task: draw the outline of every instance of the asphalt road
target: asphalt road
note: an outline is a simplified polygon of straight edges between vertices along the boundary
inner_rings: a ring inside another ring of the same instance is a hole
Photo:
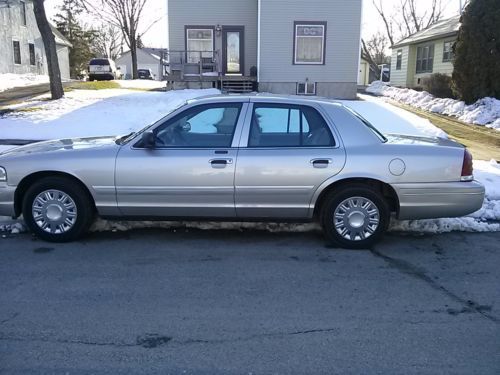
[[[253,231],[154,231],[95,234],[80,243],[50,244],[33,239],[27,234],[0,239],[0,372],[8,374],[99,374],[104,373],[221,374],[500,374],[500,237],[498,233],[421,236],[390,235],[372,250],[352,251],[327,248],[319,234],[277,234]]]

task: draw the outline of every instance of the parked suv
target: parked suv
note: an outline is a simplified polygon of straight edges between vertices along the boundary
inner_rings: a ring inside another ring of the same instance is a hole
[[[152,69],[138,69],[138,78],[141,79],[145,79],[154,80],[154,75],[151,70]]]
[[[114,61],[108,58],[95,58],[90,60],[88,69],[89,77],[89,81],[100,80],[111,80],[118,79],[122,76],[119,70],[116,66]]]

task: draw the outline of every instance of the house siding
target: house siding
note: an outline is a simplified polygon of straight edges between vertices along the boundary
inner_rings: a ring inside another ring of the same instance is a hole
[[[457,37],[448,37],[400,47],[396,47],[392,50],[391,71],[391,84],[395,86],[407,87],[411,88],[422,87],[422,80],[434,73],[438,73],[450,75],[453,73],[453,62],[443,62],[444,43],[450,41],[455,41]],[[428,45],[430,44],[434,44],[434,55],[433,68],[432,72],[416,74],[416,67],[417,47]],[[401,70],[396,70],[397,50],[403,50],[403,57]]]
[[[407,85],[408,75],[409,51],[409,46],[405,46],[393,49],[392,53],[391,62],[391,84],[395,86],[399,86],[404,87]],[[400,49],[402,52],[402,58],[401,69],[397,70],[396,68],[397,62],[397,53]]]
[[[43,43],[37,27],[35,17],[33,11],[33,4],[26,1],[26,26],[22,25],[20,3],[14,2],[8,7],[0,7],[0,49],[2,52],[0,55],[0,73],[8,73],[23,74],[27,73],[40,74],[46,74],[46,62]],[[19,41],[21,56],[21,64],[14,64],[14,58],[13,41]],[[30,65],[29,44],[31,43],[35,45],[35,65]]]
[[[453,62],[443,62],[444,43],[450,41],[454,41],[457,39],[452,37],[453,38],[445,38],[432,41],[428,42],[420,43],[413,46],[414,51],[415,67],[413,71],[415,73],[412,80],[410,82],[409,87],[422,87],[422,79],[429,77],[433,73],[438,73],[450,75],[453,73]],[[433,69],[432,73],[425,73],[416,74],[415,70],[416,68],[416,51],[419,46],[427,45],[429,44],[434,44],[434,54]]]
[[[178,50],[185,50],[185,26],[191,25],[208,26],[216,27],[216,25],[227,26],[244,26],[244,75],[250,75],[250,68],[257,65],[257,0],[211,0],[208,2],[205,0],[168,0],[169,30],[169,49],[173,51]],[[215,49],[222,52],[222,35],[214,35],[215,39]]]
[[[41,75],[48,75],[44,45],[40,34],[38,28],[33,10],[33,5],[30,1],[26,1],[26,26],[22,22],[21,11],[19,2],[12,2],[9,7],[0,7],[0,52],[0,74],[5,73],[24,74],[29,73]],[[57,44],[57,55],[62,79],[70,79],[69,56],[69,49],[66,45]],[[19,41],[21,56],[21,64],[14,64],[14,58],[13,41]],[[34,44],[35,48],[35,65],[30,64],[29,44]]]
[[[260,71],[259,75],[260,85],[267,83],[294,83],[307,81],[318,83],[318,95],[325,94],[331,97],[354,97],[356,93],[360,47],[361,0],[324,0],[296,1],[292,2],[285,0],[261,0],[261,10]],[[293,65],[294,49],[294,21],[301,21],[326,22],[326,41],[324,65]],[[287,93],[295,93],[295,89]],[[329,88],[328,83],[334,84]]]

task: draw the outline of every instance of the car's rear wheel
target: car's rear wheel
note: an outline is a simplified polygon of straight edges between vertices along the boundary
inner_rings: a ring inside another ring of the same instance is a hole
[[[54,242],[66,242],[74,240],[80,237],[87,231],[93,220],[94,216],[94,207],[87,191],[80,185],[76,182],[68,178],[56,176],[41,179],[33,184],[27,191],[23,200],[23,215],[27,225],[36,236],[44,240]]]
[[[390,211],[384,197],[377,191],[368,186],[358,184],[353,185],[346,185],[335,191],[326,198],[321,215],[321,221],[325,235],[332,244],[338,246],[345,248],[356,249],[368,248],[378,241],[387,229],[390,218]]]

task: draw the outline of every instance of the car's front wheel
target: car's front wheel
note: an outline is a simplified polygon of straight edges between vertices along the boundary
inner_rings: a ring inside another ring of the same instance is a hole
[[[357,249],[368,248],[378,241],[387,229],[390,218],[390,211],[384,197],[377,191],[368,186],[358,184],[353,185],[346,185],[342,187],[328,196],[322,209],[321,221],[325,235],[333,244],[344,248]]]
[[[66,242],[74,240],[80,237],[87,231],[93,220],[94,216],[94,207],[87,191],[78,183],[68,178],[56,176],[41,179],[34,183],[27,191],[24,197],[23,204],[23,214],[26,224],[36,236],[44,240],[54,242]]]

